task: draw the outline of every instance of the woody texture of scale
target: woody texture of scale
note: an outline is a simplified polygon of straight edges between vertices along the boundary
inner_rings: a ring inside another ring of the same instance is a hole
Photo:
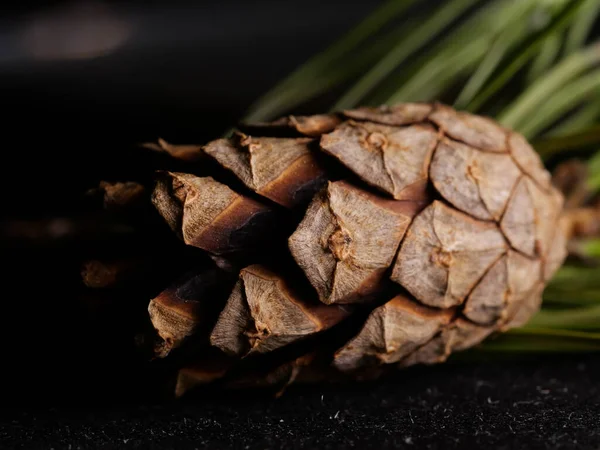
[[[159,173],[151,202],[183,243],[209,253],[217,263],[208,271],[225,273],[211,278],[198,273],[189,275],[151,301],[149,311],[157,335],[156,358],[187,352],[176,379],[178,395],[197,385],[218,380],[229,386],[263,385],[366,376],[419,363],[430,364],[444,361],[451,353],[474,346],[492,334],[525,324],[540,307],[543,289],[566,257],[566,239],[561,226],[562,195],[550,184],[550,176],[535,151],[522,136],[484,117],[456,111],[441,104],[401,104],[376,108],[364,107],[336,114],[285,118],[269,123],[244,124],[230,138],[218,139],[197,150],[200,160],[219,163],[213,177],[166,171]],[[189,283],[191,278],[219,285],[218,295],[207,284]]]

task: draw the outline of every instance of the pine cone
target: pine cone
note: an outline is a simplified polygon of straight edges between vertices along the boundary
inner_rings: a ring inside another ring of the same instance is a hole
[[[152,203],[181,240],[214,256],[225,275],[217,285],[224,295],[188,281],[199,279],[197,272],[151,301],[150,316],[160,338],[156,356],[165,356],[203,330],[187,366],[180,371],[179,394],[196,384],[226,377],[229,385],[287,384],[294,379],[310,380],[379,374],[383,368],[443,362],[452,352],[469,348],[493,333],[522,325],[539,309],[543,288],[566,257],[566,242],[559,223],[563,200],[538,156],[524,138],[489,119],[453,110],[443,105],[403,104],[390,107],[365,107],[338,114],[283,118],[271,123],[246,124],[229,139],[217,139],[201,149],[222,168],[208,165],[210,177],[177,172],[160,172]],[[224,362],[215,370],[215,363],[202,356],[217,348]],[[208,304],[219,308],[214,315],[206,314]]]

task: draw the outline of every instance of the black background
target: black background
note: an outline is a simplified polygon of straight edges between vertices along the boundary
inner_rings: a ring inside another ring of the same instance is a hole
[[[391,447],[457,448],[470,445],[515,448],[598,448],[600,444],[600,363],[597,356],[521,358],[515,361],[494,360],[484,363],[460,363],[408,371],[393,379],[356,386],[321,386],[293,388],[277,401],[268,393],[255,394],[204,392],[185,402],[165,402],[159,394],[147,391],[147,368],[133,350],[132,336],[116,333],[109,324],[129,319],[126,315],[102,322],[76,320],[73,284],[79,269],[72,261],[78,249],[56,247],[33,249],[2,241],[2,373],[0,427],[0,447],[69,448],[200,448]],[[0,21],[0,96],[4,113],[2,121],[3,168],[0,183],[3,221],[70,215],[81,201],[81,193],[102,179],[123,179],[146,168],[131,150],[132,144],[161,136],[175,142],[202,142],[218,136],[241,117],[249,104],[299,64],[347,30],[380,2],[328,0],[280,1],[227,0],[206,2],[49,2],[6,7]],[[56,30],[69,41],[80,24],[101,17],[124,28],[127,39],[104,56],[87,59],[68,54],[44,55],[45,41]],[[426,1],[420,7],[432,7],[436,2]],[[310,105],[318,112],[321,103]]]

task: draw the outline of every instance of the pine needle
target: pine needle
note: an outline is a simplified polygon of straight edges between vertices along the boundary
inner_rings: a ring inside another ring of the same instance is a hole
[[[376,86],[405,60],[409,56],[429,42],[437,35],[441,33],[446,27],[458,18],[469,8],[482,0],[450,0],[442,7],[421,24],[417,29],[403,40],[395,47],[345,93],[334,106],[335,110],[340,110],[353,107],[372,91]]]
[[[547,38],[537,56],[534,58],[527,76],[526,82],[528,85],[537,83],[539,77],[549,70],[556,60],[560,52],[563,39],[562,33],[555,33]]]
[[[551,292],[555,290],[568,290],[577,292],[578,290],[589,289],[595,289],[600,290],[600,267],[581,267],[570,265],[562,267],[555,275],[549,283],[546,289],[546,292]]]
[[[517,22],[513,27],[506,27],[495,40],[493,44],[486,53],[483,59],[475,71],[468,80],[463,89],[458,96],[455,102],[454,106],[459,109],[465,108],[481,90],[489,78],[497,68],[508,51],[526,35],[526,23],[521,23]],[[524,2],[520,4],[529,7],[522,13],[527,13],[531,6],[530,4]]]
[[[573,336],[571,333],[565,334],[558,332],[550,334],[537,331],[532,334],[526,334],[519,330],[514,330],[495,339],[491,339],[485,342],[480,348],[475,350],[481,352],[505,352],[513,354],[526,353],[550,353],[554,354],[561,353],[576,353],[600,351],[600,341],[595,338],[587,338],[585,332],[578,336]]]
[[[570,81],[592,67],[600,63],[600,43],[596,43],[588,48],[574,54],[559,64],[545,76],[539,79],[500,114],[497,118],[502,124],[508,127],[515,127],[522,124],[527,118],[531,116],[535,109],[550,96],[560,92],[560,88],[566,83]]]
[[[580,243],[581,252],[588,257],[595,258],[600,258],[600,239],[591,239]],[[596,190],[600,189],[600,177],[598,177],[597,180],[598,183],[590,182],[592,189]],[[600,318],[598,323],[600,324]]]
[[[404,101],[425,101],[437,98],[462,75],[475,67],[485,56],[496,37],[504,30],[513,30],[512,24],[519,21],[522,15],[535,4],[530,0],[519,2],[508,0],[501,2],[492,2],[465,21],[463,25],[453,30],[430,52],[423,55],[410,67],[406,71],[413,74],[407,80],[399,80],[391,93],[387,93],[383,101],[391,104]],[[473,39],[474,34],[479,39]]]
[[[581,130],[569,135],[557,136],[551,136],[534,142],[534,147],[543,158],[547,158],[558,153],[600,146],[600,124]]]
[[[542,336],[564,338],[570,338],[594,341],[599,341],[598,344],[600,344],[600,333],[577,331],[567,330],[563,330],[552,328],[540,328],[523,327],[511,330],[508,333],[513,335]]]
[[[544,293],[544,299],[545,305],[553,305],[562,308],[569,308],[583,306],[592,306],[600,303],[600,290],[597,289],[593,290],[586,290],[580,289],[575,291],[569,292],[549,291]]]
[[[588,97],[600,94],[600,70],[596,70],[586,75],[585,75],[563,87],[559,92],[542,103],[541,107],[535,115],[531,115],[528,119],[518,123],[514,127],[526,137],[531,138],[535,136],[558,120]]]
[[[565,42],[565,55],[572,54],[584,45],[600,13],[600,3],[596,0],[587,0],[586,4],[583,5],[582,8],[575,18],[573,25],[569,28]]]
[[[586,307],[567,310],[542,310],[524,327],[528,329],[555,329],[559,328],[571,330],[595,330],[600,333],[600,303]]]
[[[322,76],[331,79],[328,73],[336,67],[335,63],[373,35],[377,31],[386,24],[397,17],[415,3],[415,0],[388,0],[358,25],[330,47],[314,57],[296,70],[252,105],[243,120],[249,121],[270,119],[296,105],[313,97],[331,86],[334,82],[321,83],[322,89],[312,89],[312,93],[306,90],[319,81]],[[353,76],[354,71],[348,70],[341,75],[339,74],[333,79],[338,80]],[[364,58],[354,58],[354,62],[362,62]]]
[[[587,103],[565,120],[553,127],[547,135],[552,137],[556,136],[563,136],[576,133],[580,130],[586,129],[591,125],[600,121],[600,97]]]
[[[515,55],[511,57],[504,69],[489,82],[486,87],[470,104],[468,108],[471,111],[477,111],[495,94],[511,80],[518,71],[538,53],[548,37],[557,32],[565,28],[572,20],[585,0],[574,0],[567,3],[545,28],[531,37],[528,43]]]
[[[588,179],[588,187],[590,191],[598,193],[600,190],[600,150],[595,153],[588,163],[589,178]],[[598,246],[592,247],[597,249],[594,255],[600,257],[600,254],[598,254]]]

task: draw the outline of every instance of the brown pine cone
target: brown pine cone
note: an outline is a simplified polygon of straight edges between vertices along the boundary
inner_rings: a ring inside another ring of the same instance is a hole
[[[207,292],[192,299],[167,293],[151,301],[151,319],[160,336],[168,338],[168,345],[159,346],[161,358],[195,333],[206,303],[223,308],[210,333],[195,343],[197,352],[182,371],[185,388],[231,374],[226,385],[286,384],[293,379],[313,380],[380,373],[382,366],[397,367],[444,361],[450,353],[476,345],[492,333],[523,325],[540,307],[542,290],[566,257],[565,238],[558,224],[563,202],[536,152],[520,134],[504,129],[491,119],[460,112],[439,104],[402,104],[390,107],[365,107],[337,114],[306,117],[286,117],[270,123],[245,125],[230,138],[209,142],[202,151],[221,165],[207,176],[162,171],[153,194],[153,203],[175,233],[187,244],[217,256],[238,281],[221,299]],[[215,370],[214,364],[201,365],[203,351],[212,345],[224,352],[226,370]],[[257,361],[250,373],[243,371]]]

